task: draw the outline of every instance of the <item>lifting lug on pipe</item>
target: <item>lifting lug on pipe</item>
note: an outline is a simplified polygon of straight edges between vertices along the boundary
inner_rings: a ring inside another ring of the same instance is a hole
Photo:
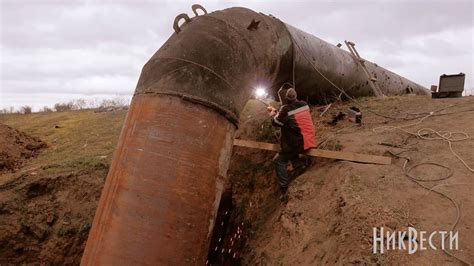
[[[199,16],[199,15],[197,11],[199,9],[203,11],[205,16],[206,14],[207,16],[207,10],[202,6],[198,4],[193,4],[192,7],[192,9],[196,17]]]
[[[179,25],[179,21],[182,19],[186,20],[185,21],[185,23],[191,22],[191,20],[187,14],[183,13],[176,16],[176,17],[173,24],[173,27],[176,33],[178,33],[182,30],[181,29]]]

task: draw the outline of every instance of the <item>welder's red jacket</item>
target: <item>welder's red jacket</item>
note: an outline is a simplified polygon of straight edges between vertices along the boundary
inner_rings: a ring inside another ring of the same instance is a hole
[[[272,124],[277,127],[281,127],[281,148],[283,153],[300,153],[315,146],[315,131],[311,116],[309,107],[305,101],[293,101],[282,106],[275,117],[272,120]]]

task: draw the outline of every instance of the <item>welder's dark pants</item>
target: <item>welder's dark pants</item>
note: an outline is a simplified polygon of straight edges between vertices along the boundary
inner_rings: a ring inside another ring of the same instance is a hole
[[[292,164],[293,169],[300,169],[304,167],[306,167],[305,166],[304,162],[300,160],[299,155],[299,153],[279,153],[274,157],[273,161],[275,165],[276,173],[280,187],[285,190],[288,186],[290,181],[288,174],[287,167],[289,162],[293,163]]]

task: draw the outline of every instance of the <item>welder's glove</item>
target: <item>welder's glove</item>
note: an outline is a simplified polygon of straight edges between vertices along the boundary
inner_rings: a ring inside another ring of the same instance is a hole
[[[277,113],[277,109],[273,108],[275,107],[269,106],[267,107],[267,111],[271,117],[274,117]]]

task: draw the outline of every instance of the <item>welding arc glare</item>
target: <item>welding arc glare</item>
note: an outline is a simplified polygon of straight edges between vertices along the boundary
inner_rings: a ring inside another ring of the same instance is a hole
[[[264,98],[267,94],[266,90],[265,89],[261,87],[257,87],[255,90],[255,93],[256,97],[260,98]]]
[[[256,87],[254,92],[255,96],[255,99],[260,102],[264,104],[264,105],[268,107],[270,105],[265,101],[263,100],[267,97],[267,93],[265,89],[266,88],[260,87]]]

